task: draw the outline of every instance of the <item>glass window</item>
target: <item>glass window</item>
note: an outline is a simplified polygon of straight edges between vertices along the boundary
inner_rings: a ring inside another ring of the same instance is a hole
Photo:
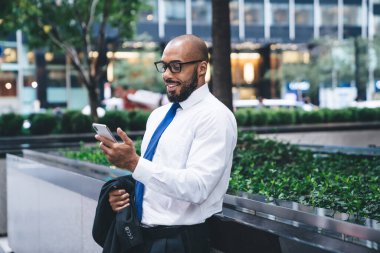
[[[303,51],[296,51],[286,50],[282,52],[282,61],[283,63],[294,64],[301,64],[299,63],[308,64],[310,61],[310,56],[309,52]]]
[[[264,25],[264,6],[263,4],[255,3],[250,3],[246,2],[245,5],[245,21],[246,25]]]
[[[359,26],[361,25],[361,13],[362,9],[361,6],[353,5],[345,5],[343,9],[344,15],[343,13],[344,19],[344,25]]]
[[[337,5],[322,5],[320,6],[321,16],[321,25],[326,26],[337,26],[338,24],[338,9]]]
[[[65,87],[66,85],[66,73],[64,68],[62,67],[55,67],[49,66],[47,70],[47,82],[49,87]]]
[[[380,34],[380,16],[374,16],[374,31],[375,35],[379,36]]]
[[[232,84],[237,85],[244,84],[242,85],[252,84],[256,82],[260,79],[260,63],[262,60],[260,54],[254,52],[252,53],[232,53],[231,56]]]
[[[4,63],[17,63],[17,49],[15,48],[9,47],[5,47],[7,48],[3,48],[3,54],[2,59]]]
[[[289,11],[288,4],[276,3],[272,3],[271,6],[272,16],[272,20],[271,24],[274,25],[281,26],[285,26],[289,24]]]
[[[212,16],[211,2],[206,0],[194,0],[196,1],[192,1],[192,20],[194,24],[198,24],[209,25],[211,24]]]
[[[17,90],[16,92],[17,86],[16,80],[17,78],[17,72],[6,71],[2,71],[0,77],[0,97],[15,97],[17,94]]]
[[[185,1],[181,0],[165,0],[165,21],[168,22],[185,22],[185,12],[186,14],[185,7]]]
[[[139,12],[139,21],[142,22],[157,22],[158,20],[158,15],[157,10],[158,12],[157,0],[148,0],[146,3],[146,4],[143,9]]]
[[[313,26],[313,21],[314,17],[313,12],[313,5],[309,4],[296,4],[295,7],[295,24],[298,26]]]
[[[239,25],[239,7],[238,2],[237,0],[234,0],[230,1],[230,21],[231,25]]]

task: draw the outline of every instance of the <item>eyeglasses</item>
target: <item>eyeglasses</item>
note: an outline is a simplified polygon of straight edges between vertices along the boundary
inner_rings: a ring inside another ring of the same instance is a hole
[[[177,73],[181,72],[182,66],[182,65],[187,64],[191,64],[199,62],[201,62],[204,60],[197,60],[193,61],[184,62],[176,61],[172,61],[168,63],[161,61],[154,62],[155,65],[158,72],[163,73],[165,72],[167,68],[173,73]]]

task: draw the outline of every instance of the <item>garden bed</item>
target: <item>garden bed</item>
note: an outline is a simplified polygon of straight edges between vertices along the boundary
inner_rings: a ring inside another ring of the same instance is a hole
[[[292,201],[310,206],[331,209],[338,212],[346,213],[357,218],[362,217],[380,220],[380,156],[372,156],[316,153],[306,150],[301,150],[296,146],[258,138],[252,133],[243,132],[239,134],[238,144],[235,154],[230,183],[230,191],[239,191],[263,195],[269,201],[276,199]],[[98,147],[82,147],[79,151],[63,151],[66,157],[92,162],[105,165],[110,165]],[[136,141],[136,146],[139,152],[140,141]]]
[[[301,150],[296,146],[277,142],[270,140],[256,138],[254,134],[246,133],[241,133],[238,142],[238,147],[235,154],[230,183],[231,190],[255,193],[266,196],[269,200],[273,198],[293,201],[310,206],[330,209],[359,217],[365,217],[380,220],[380,156],[372,156],[316,153],[306,150]]]

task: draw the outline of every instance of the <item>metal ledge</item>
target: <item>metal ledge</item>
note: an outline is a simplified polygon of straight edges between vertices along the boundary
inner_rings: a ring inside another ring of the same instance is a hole
[[[250,213],[255,212],[259,212],[275,216],[276,218],[280,218],[297,222],[319,228],[339,233],[361,239],[380,243],[380,224],[378,221],[368,220],[368,226],[364,226],[324,216],[292,209],[285,207],[250,199],[245,196],[237,196],[226,194],[224,200],[224,204],[241,210]],[[370,225],[378,223],[377,228]]]

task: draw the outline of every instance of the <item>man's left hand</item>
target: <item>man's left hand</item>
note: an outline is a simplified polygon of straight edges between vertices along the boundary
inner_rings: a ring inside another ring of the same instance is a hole
[[[110,163],[114,165],[119,168],[123,168],[133,172],[137,165],[138,161],[140,157],[136,153],[133,141],[129,138],[125,132],[118,128],[117,131],[118,134],[123,141],[123,143],[116,143],[112,141],[105,137],[99,135],[95,135],[95,137],[100,143],[99,147],[101,148]]]

